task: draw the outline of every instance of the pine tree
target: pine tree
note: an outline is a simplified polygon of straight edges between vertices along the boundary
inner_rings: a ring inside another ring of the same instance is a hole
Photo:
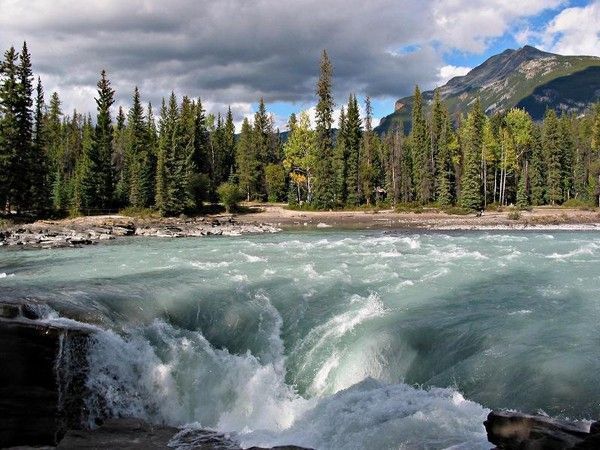
[[[560,136],[561,160],[561,174],[562,196],[562,200],[565,201],[569,200],[573,195],[573,170],[575,155],[575,151],[573,139],[573,132],[570,118],[564,114],[559,120]]]
[[[351,206],[355,206],[359,205],[362,199],[362,188],[359,177],[360,152],[362,135],[362,124],[356,96],[350,94],[347,110],[346,138],[347,166],[347,177],[346,182],[347,204]]]
[[[36,97],[34,119],[34,133],[32,145],[32,150],[31,171],[32,181],[30,187],[31,204],[34,210],[40,212],[49,208],[48,200],[50,194],[49,190],[48,161],[45,150],[46,140],[45,134],[44,115],[45,110],[44,95],[41,79],[38,77],[36,89]]]
[[[343,106],[341,109],[338,127],[338,131],[334,153],[334,162],[333,160],[335,177],[335,199],[336,205],[343,206],[346,202],[347,197],[346,184],[348,168],[347,138],[347,123],[345,110]]]
[[[425,204],[431,201],[432,197],[433,187],[432,170],[430,162],[430,151],[428,139],[427,127],[423,112],[423,102],[421,93],[419,87],[416,85],[413,98],[411,139],[411,143],[413,170],[413,177],[417,203]]]
[[[435,112],[432,129],[434,130],[432,138],[433,146],[435,146],[436,168],[437,166],[436,195],[437,203],[442,207],[451,205],[453,201],[453,185],[454,181],[453,172],[453,164],[450,146],[450,142],[452,135],[452,131],[448,113],[442,106],[440,110]]]
[[[543,143],[547,172],[546,184],[547,200],[553,205],[561,201],[563,197],[562,192],[562,178],[561,155],[561,133],[558,120],[555,111],[551,109],[546,114],[543,125]]]
[[[527,191],[527,170],[525,167],[521,172],[519,177],[519,181],[517,191],[516,206],[520,209],[525,209],[529,206],[530,202],[529,201],[529,197]]]
[[[135,207],[145,207],[149,205],[151,200],[149,196],[147,181],[145,178],[147,174],[146,167],[148,150],[147,145],[148,140],[147,133],[147,126],[138,88],[136,86],[133,94],[132,105],[128,114],[127,124],[128,146],[127,150],[130,166],[128,170],[130,176],[129,183],[129,203]]]
[[[115,188],[114,199],[117,205],[121,206],[128,205],[130,188],[129,184],[131,163],[128,152],[126,121],[126,117],[123,109],[120,105],[116,119],[116,126],[113,138],[113,151],[112,164],[116,181]]]
[[[95,148],[93,155],[94,158],[93,163],[94,171],[97,178],[97,192],[96,197],[93,201],[94,206],[100,208],[107,208],[112,205],[113,197],[114,181],[112,165],[113,145],[113,129],[110,108],[114,102],[114,90],[112,89],[105,70],[102,70],[100,79],[97,85],[97,89],[98,96],[95,100],[97,105],[97,117],[94,140]]]
[[[531,196],[531,204],[535,206],[544,204],[545,176],[542,137],[540,126],[534,126],[532,129],[531,160],[529,167],[530,186]]]
[[[242,124],[241,133],[236,148],[236,160],[239,185],[245,196],[248,201],[252,198],[259,194],[259,161],[255,152],[254,135],[252,128],[247,118],[245,118]]]
[[[366,97],[365,106],[364,132],[362,138],[362,145],[360,153],[360,159],[359,170],[361,186],[361,190],[367,205],[370,205],[374,195],[376,175],[374,165],[374,161],[376,152],[375,147],[375,138],[372,126],[372,109],[369,97]]]
[[[316,90],[318,101],[316,108],[316,154],[314,175],[314,195],[313,200],[314,204],[317,208],[324,209],[330,208],[334,206],[335,189],[333,167],[333,140],[332,125],[334,104],[332,90],[332,66],[326,51],[324,50],[322,54],[320,65],[320,74]]]
[[[19,176],[15,171],[16,150],[19,146],[19,121],[17,115],[19,94],[18,93],[18,84],[17,51],[12,47],[4,53],[4,60],[0,68],[0,166],[0,210],[6,209],[10,212],[15,192],[15,179]]]
[[[15,158],[11,170],[13,171],[12,196],[13,200],[19,208],[29,210],[32,205],[32,186],[35,181],[34,165],[35,165],[32,142],[33,130],[33,76],[31,66],[31,58],[26,43],[24,43],[19,57],[19,63],[17,69],[17,101],[15,113],[16,117],[17,135],[18,134]]]
[[[156,181],[155,192],[155,206],[162,215],[166,215],[168,211],[168,195],[167,186],[168,182],[167,165],[167,160],[170,148],[170,144],[175,123],[171,123],[164,98],[163,97],[160,111],[159,124],[160,131],[158,144]]]
[[[480,167],[482,151],[482,141],[484,122],[484,116],[478,99],[468,115],[466,123],[464,149],[464,167],[461,182],[460,204],[463,208],[472,209],[478,209],[482,206],[481,185],[481,176]]]
[[[259,106],[254,116],[253,131],[253,142],[254,148],[253,152],[256,156],[257,160],[256,170],[258,183],[257,192],[262,200],[266,195],[266,186],[265,169],[266,165],[273,163],[278,162],[278,158],[276,146],[274,139],[273,123],[272,118],[268,113],[263,99],[261,98],[259,102]]]
[[[431,114],[429,132],[429,144],[430,148],[429,157],[429,163],[431,175],[433,181],[432,194],[435,200],[444,204],[449,204],[450,200],[450,187],[448,177],[446,173],[440,174],[446,170],[438,165],[443,164],[447,158],[438,155],[446,149],[447,143],[447,133],[446,126],[448,113],[441,100],[439,89],[435,89],[434,98]],[[446,185],[439,189],[439,183]],[[444,198],[439,198],[440,192]]]
[[[91,121],[91,117],[87,116],[84,120],[82,134],[82,154],[77,159],[77,164],[74,176],[73,197],[71,203],[72,210],[85,213],[87,209],[93,207],[96,199],[97,179],[93,171],[94,145],[93,138],[94,130]]]
[[[235,157],[235,125],[233,120],[233,116],[230,106],[228,109],[226,116],[224,128],[223,151],[223,169],[224,175],[228,178],[234,173]]]

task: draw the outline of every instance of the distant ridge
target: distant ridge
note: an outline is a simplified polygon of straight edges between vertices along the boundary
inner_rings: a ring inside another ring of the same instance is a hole
[[[487,114],[499,113],[514,107],[525,108],[535,120],[540,120],[548,107],[554,109],[558,112],[583,113],[591,104],[600,100],[600,58],[591,56],[564,56],[542,51],[534,47],[527,45],[517,50],[508,49],[501,53],[493,56],[463,76],[454,77],[438,89],[452,116],[456,119],[468,110],[477,97],[481,98],[482,105]],[[382,119],[376,131],[383,133],[399,125],[403,125],[406,132],[410,127],[410,119],[412,107],[412,96],[399,99],[395,105],[395,111]],[[425,91],[423,95],[424,100],[429,102],[433,99],[434,91]]]

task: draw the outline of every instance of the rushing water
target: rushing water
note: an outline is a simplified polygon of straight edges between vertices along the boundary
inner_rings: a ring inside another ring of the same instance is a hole
[[[170,240],[133,238],[90,248],[41,251],[0,251],[0,289],[5,295],[43,299],[61,314],[96,323],[100,329],[88,357],[91,422],[96,414],[133,415],[168,424],[209,427],[230,432],[244,445],[296,444],[323,449],[384,448],[489,448],[482,425],[489,408],[510,408],[584,419],[599,418],[600,406],[600,234],[585,232],[530,232],[386,233],[379,231],[324,231],[244,237]]]

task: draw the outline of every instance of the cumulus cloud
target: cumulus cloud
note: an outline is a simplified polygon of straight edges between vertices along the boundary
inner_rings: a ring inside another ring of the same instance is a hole
[[[545,47],[553,52],[566,55],[591,55],[600,56],[600,1],[595,1],[586,6],[567,8],[560,12],[548,25],[543,31],[542,38]]]
[[[355,0],[301,0],[290,2],[275,0],[172,0],[168,2],[145,0],[106,0],[90,2],[71,0],[0,0],[0,45],[3,49],[27,40],[34,59],[34,68],[42,77],[47,91],[58,90],[67,108],[91,110],[94,106],[89,94],[94,88],[101,68],[107,70],[121,103],[127,104],[134,86],[138,85],[144,97],[156,105],[175,88],[176,93],[202,98],[211,111],[223,110],[231,103],[237,121],[249,114],[248,106],[262,96],[266,102],[288,102],[300,105],[313,102],[319,55],[324,47],[333,59],[336,96],[342,103],[350,91],[376,98],[395,98],[408,94],[417,83],[426,88],[436,85],[444,65],[443,54],[451,50],[482,52],[488,41],[505,33],[513,23],[559,5],[563,0],[529,0],[516,3],[503,0],[380,0],[367,2]]]
[[[438,80],[438,85],[443,85],[451,79],[458,76],[464,76],[473,68],[469,67],[449,65],[445,65],[439,69]]]

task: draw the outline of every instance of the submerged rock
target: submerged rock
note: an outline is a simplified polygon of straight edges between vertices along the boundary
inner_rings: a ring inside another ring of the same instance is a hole
[[[546,449],[551,450],[574,449],[600,449],[600,422],[595,422],[591,424],[584,422],[568,422],[540,415],[530,415],[512,411],[491,411],[484,423],[488,437],[488,441],[496,445],[498,449],[517,450],[538,450]]]

